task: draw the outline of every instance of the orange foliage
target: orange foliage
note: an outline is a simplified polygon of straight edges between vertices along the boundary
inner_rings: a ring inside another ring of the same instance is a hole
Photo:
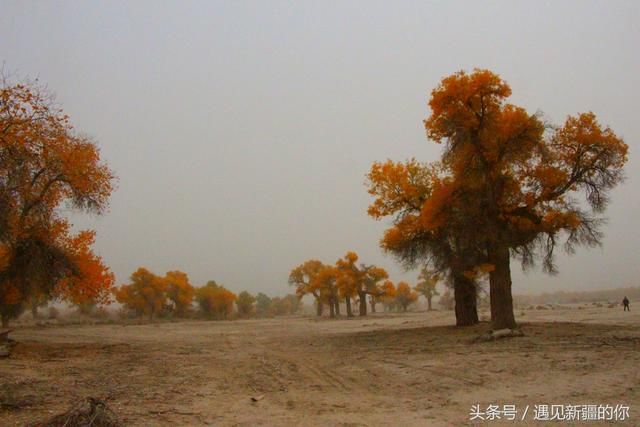
[[[475,69],[471,74],[461,71],[443,79],[433,91],[429,103],[431,114],[424,122],[428,138],[445,145],[441,164],[419,165],[413,159],[405,163],[374,163],[368,175],[369,193],[376,198],[369,208],[369,215],[376,219],[395,216],[393,227],[386,232],[381,243],[382,247],[410,263],[415,261],[421,250],[455,253],[463,247],[472,251],[459,258],[472,259],[475,265],[462,267],[468,277],[489,273],[492,292],[504,294],[494,300],[504,302],[504,306],[493,310],[495,327],[515,327],[511,306],[510,250],[520,255],[524,265],[532,264],[535,256],[542,257],[546,270],[554,271],[553,256],[559,234],[566,236],[565,247],[571,252],[577,244],[593,245],[599,242],[599,215],[607,205],[609,191],[622,180],[629,147],[609,128],[601,126],[591,112],[568,118],[562,126],[549,133],[539,114],[529,114],[523,108],[507,103],[512,89],[497,75],[488,70]],[[591,210],[587,212],[576,199],[583,195]],[[464,240],[463,245],[452,248],[448,242]]]
[[[56,296],[76,304],[90,301],[97,304],[109,304],[112,289],[115,281],[115,277],[108,267],[103,263],[102,259],[91,251],[95,238],[95,231],[83,231],[69,239],[67,253],[72,263],[78,270],[76,274],[63,278],[58,284],[56,290]]]
[[[174,313],[179,316],[184,316],[191,307],[195,293],[195,289],[190,283],[187,274],[180,271],[171,271],[166,273],[164,280],[166,284],[166,293],[167,297],[172,303]]]
[[[218,285],[214,282],[210,282],[206,285],[197,289],[196,290],[196,299],[201,310],[206,316],[221,319],[229,319],[233,313],[233,305],[237,298],[236,295],[222,286]]]
[[[354,252],[347,252],[344,257],[336,261],[337,281],[336,283],[341,297],[344,298],[351,298],[356,296],[360,285],[361,275],[356,264],[359,256]]]
[[[408,283],[404,282],[399,282],[396,289],[395,301],[402,307],[403,311],[406,311],[408,306],[418,300],[418,294],[410,287]]]
[[[331,266],[325,266],[317,272],[311,280],[309,288],[311,292],[318,294],[323,301],[333,301],[337,296],[337,280],[340,272],[335,268]]]
[[[165,292],[167,288],[166,281],[162,278],[157,276],[146,269],[141,267],[130,276],[131,284],[121,286],[114,291],[117,301],[122,304],[127,308],[139,314],[147,314],[151,320],[156,315],[160,313],[166,302],[166,296]]]
[[[80,210],[101,213],[106,209],[108,199],[113,189],[114,174],[100,159],[99,150],[91,140],[74,132],[67,116],[53,106],[50,95],[34,85],[17,84],[0,86],[0,198],[3,208],[0,214],[0,242],[3,254],[0,269],[0,309],[17,298],[24,303],[32,293],[64,298],[76,303],[86,298],[106,302],[114,278],[100,258],[91,251],[95,234],[91,231],[82,232],[75,236],[71,234],[69,222],[59,216],[59,207],[65,203]]]
[[[404,163],[388,160],[383,163],[375,162],[367,176],[369,187],[369,194],[377,197],[368,209],[369,215],[377,219],[393,214],[399,209],[408,207],[418,211],[422,208],[423,203],[431,194],[431,183],[438,172],[438,168],[434,165],[429,166],[418,163],[414,158]]]
[[[395,298],[396,294],[396,289],[393,283],[389,280],[388,280],[383,283],[383,284],[381,288],[383,293],[384,298]]]
[[[481,193],[482,205],[466,204],[466,214],[469,218],[486,216],[484,209],[495,209],[495,214],[489,221],[503,221],[503,227],[530,236],[543,232],[553,234],[563,230],[572,233],[585,223],[573,201],[572,193],[583,190],[588,202],[597,213],[607,204],[606,191],[620,181],[622,168],[627,160],[628,146],[609,128],[603,128],[591,112],[568,118],[565,123],[547,138],[544,134],[545,126],[537,115],[530,115],[523,109],[504,102],[511,93],[509,86],[496,75],[487,70],[476,70],[470,74],[460,72],[444,79],[433,92],[429,104],[433,114],[424,122],[429,137],[438,142],[446,141],[447,149],[443,159],[457,187]],[[435,225],[445,224],[442,220]],[[483,211],[477,211],[483,205]]]
[[[289,277],[289,284],[296,287],[296,293],[300,298],[307,294],[312,294],[316,299],[320,297],[318,290],[313,287],[312,283],[317,274],[325,267],[319,260],[308,260],[291,271]]]

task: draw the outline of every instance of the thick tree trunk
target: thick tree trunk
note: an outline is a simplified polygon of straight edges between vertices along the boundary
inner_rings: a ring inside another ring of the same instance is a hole
[[[495,330],[508,328],[512,329],[517,326],[513,312],[512,285],[510,270],[510,255],[508,247],[499,244],[488,247],[488,261],[496,267],[490,274],[490,293],[491,315],[493,327]]]
[[[432,311],[432,296],[428,296],[427,298],[428,306],[428,311]]]
[[[374,296],[370,296],[370,301],[371,311],[372,313],[376,313],[376,301]]]
[[[477,324],[479,320],[477,312],[477,300],[475,284],[473,281],[461,274],[454,275],[454,294],[455,304],[456,326],[468,326]]]
[[[330,314],[330,318],[335,318],[335,304],[333,299],[332,298],[329,302]]]
[[[367,296],[366,292],[358,292],[360,300],[359,303],[359,315],[362,316],[366,316],[367,314]]]
[[[354,316],[352,311],[351,304],[351,300],[349,297],[345,297],[346,306],[347,314],[348,317],[352,317]]]
[[[340,316],[340,303],[338,297],[336,297],[334,298],[335,310],[336,316]]]
[[[1,318],[1,322],[2,328],[6,328],[5,329],[9,327],[9,317],[5,315],[2,315]]]

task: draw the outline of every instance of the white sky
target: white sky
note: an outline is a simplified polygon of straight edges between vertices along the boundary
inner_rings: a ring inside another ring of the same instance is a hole
[[[440,147],[426,139],[421,120],[428,115],[427,96],[442,77],[461,69],[488,68],[500,74],[513,87],[512,101],[559,124],[569,114],[591,110],[630,144],[627,182],[614,192],[603,249],[581,250],[573,257],[560,257],[560,274],[554,278],[534,271],[524,276],[513,263],[515,293],[637,286],[640,270],[636,248],[640,237],[638,187],[640,179],[636,157],[640,136],[637,102],[640,97],[640,2],[631,1],[425,2],[319,1],[135,2],[29,1],[0,1],[0,57],[5,69],[21,77],[38,78],[49,86],[78,129],[94,137],[120,180],[107,216],[74,218],[76,225],[98,230],[97,249],[122,282],[140,265],[161,273],[178,268],[188,273],[195,285],[214,279],[233,290],[282,294],[291,291],[285,283],[291,268],[311,257],[332,263],[349,249],[360,253],[362,261],[387,267],[393,279],[415,281],[418,272],[405,273],[377,247],[386,224],[375,222],[365,214],[370,201],[363,178],[373,160],[417,158],[428,162],[438,158]]]

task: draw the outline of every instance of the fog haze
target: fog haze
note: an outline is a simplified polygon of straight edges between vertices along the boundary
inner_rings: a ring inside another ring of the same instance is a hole
[[[357,251],[362,261],[386,267],[393,279],[414,282],[418,272],[405,272],[377,247],[387,223],[371,220],[365,211],[371,200],[363,183],[372,161],[415,157],[423,162],[437,160],[441,147],[427,140],[421,120],[428,116],[427,98],[441,78],[461,69],[490,68],[512,85],[512,101],[532,113],[541,110],[549,121],[561,124],[567,115],[591,110],[631,146],[626,182],[613,192],[602,249],[580,249],[573,257],[559,256],[559,275],[551,277],[536,270],[524,275],[514,261],[514,293],[637,286],[640,269],[637,257],[640,174],[636,158],[640,137],[637,101],[640,97],[640,2],[575,2],[229,2],[38,2],[1,0],[0,5],[0,57],[5,70],[19,77],[36,78],[49,86],[76,127],[96,139],[104,157],[119,178],[108,213],[102,217],[72,216],[77,227],[97,229],[96,248],[122,284],[141,265],[159,274],[177,269],[187,272],[195,285],[214,279],[233,290],[279,294],[293,291],[286,285],[290,269],[311,257],[331,264],[349,250]]]

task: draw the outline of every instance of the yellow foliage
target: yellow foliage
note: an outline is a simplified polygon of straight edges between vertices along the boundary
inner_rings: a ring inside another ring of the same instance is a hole
[[[171,271],[166,273],[164,280],[166,284],[166,293],[167,297],[173,304],[173,311],[179,316],[185,315],[191,306],[195,293],[195,289],[190,283],[187,274],[180,271]]]
[[[396,294],[395,299],[405,312],[410,304],[415,302],[418,298],[418,294],[412,290],[408,283],[404,282],[399,282],[396,289]]]
[[[220,319],[229,319],[233,312],[233,305],[237,298],[235,294],[223,287],[214,284],[210,284],[196,289],[196,299],[202,312],[207,316]]]
[[[130,276],[131,283],[127,285],[122,285],[114,291],[115,295],[117,301],[129,309],[134,311],[139,314],[147,314],[151,320],[156,315],[160,313],[166,302],[166,281],[162,278],[155,275],[148,270],[141,267]]]

